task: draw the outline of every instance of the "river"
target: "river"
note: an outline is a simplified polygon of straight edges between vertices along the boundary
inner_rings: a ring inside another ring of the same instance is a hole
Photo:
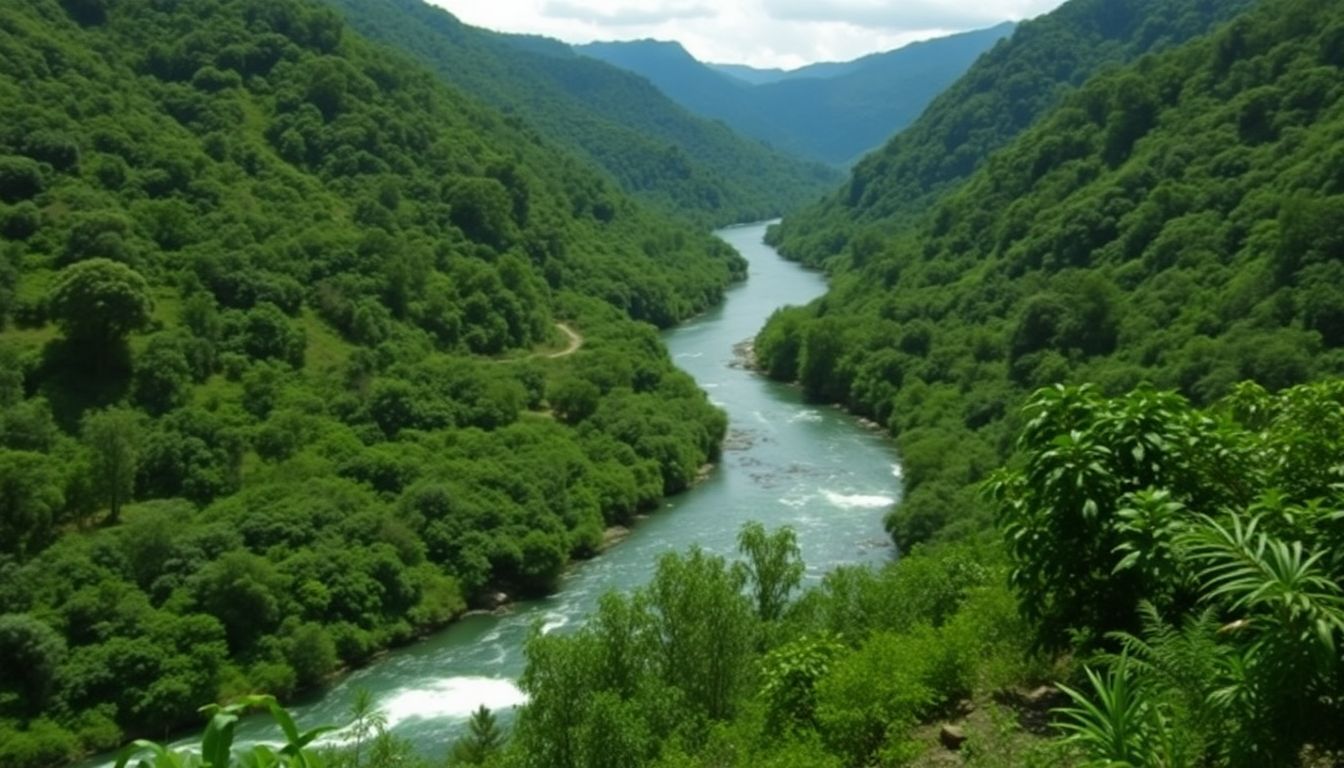
[[[754,335],[778,306],[808,302],[825,291],[824,277],[782,259],[763,242],[764,223],[722,229],[718,234],[750,261],[750,279],[730,289],[722,305],[663,335],[671,355],[729,415],[729,434],[720,464],[702,484],[665,502],[662,510],[638,523],[626,540],[596,558],[576,565],[564,578],[558,592],[549,598],[512,605],[499,615],[472,615],[413,645],[393,651],[292,708],[301,725],[345,722],[355,690],[367,687],[395,735],[411,740],[425,756],[441,760],[470,712],[483,703],[506,716],[524,698],[513,682],[523,671],[523,642],[536,622],[549,632],[578,626],[607,590],[628,591],[647,582],[658,555],[696,545],[718,554],[734,555],[736,533],[744,521],[759,520],[771,528],[787,524],[797,529],[810,583],[838,564],[886,562],[894,555],[881,518],[900,492],[899,468],[889,442],[838,409],[805,405],[797,389],[772,382],[741,368],[733,347]],[[251,719],[240,728],[239,739],[265,737],[266,721]]]

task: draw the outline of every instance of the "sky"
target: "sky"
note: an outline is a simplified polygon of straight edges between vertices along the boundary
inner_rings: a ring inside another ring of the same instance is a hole
[[[649,38],[678,41],[699,60],[714,63],[742,63],[760,67],[792,68],[819,61],[847,61],[869,53],[894,49],[915,41],[990,26],[1002,21],[1031,18],[1056,8],[1064,0],[427,0],[446,9],[468,24],[500,31],[546,35],[572,43]]]

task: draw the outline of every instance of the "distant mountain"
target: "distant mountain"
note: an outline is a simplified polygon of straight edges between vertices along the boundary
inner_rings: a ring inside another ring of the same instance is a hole
[[[691,114],[638,76],[575,52],[566,44],[545,37],[498,34],[466,25],[447,12],[418,0],[327,0],[362,34],[407,52],[451,84],[519,118],[548,140],[580,153],[612,175],[625,191],[660,208],[713,226],[772,217],[812,201],[841,181],[838,174],[814,161],[805,161],[738,134],[723,124]]]
[[[868,226],[891,232],[906,225],[945,192],[972,174],[992,153],[1015,137],[1076,87],[1101,70],[1189,40],[1252,5],[1254,0],[1071,0],[1049,15],[1023,23],[1011,38],[989,52],[931,104],[917,122],[858,164],[847,187],[786,219],[771,239],[786,255],[816,266],[838,254],[855,233]]]
[[[775,147],[837,165],[849,164],[912,122],[941,90],[957,79],[983,52],[1013,31],[1014,25],[1007,23],[991,28],[928,41],[846,63],[829,63],[787,72],[736,67],[717,67],[699,62],[677,43],[650,40],[594,43],[576,47],[578,51],[642,75],[676,101],[698,114],[721,120],[739,132],[762,139]]]
[[[739,64],[708,64],[708,66],[722,73],[754,85],[759,85],[793,79],[808,78],[830,78],[849,73],[862,66],[861,62],[865,62],[866,58],[843,62],[820,62],[789,70],[777,68],[761,69]]]

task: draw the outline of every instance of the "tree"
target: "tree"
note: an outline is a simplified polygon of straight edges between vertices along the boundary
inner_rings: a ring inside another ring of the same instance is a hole
[[[95,491],[109,509],[107,524],[119,523],[122,504],[132,496],[139,457],[140,420],[137,413],[127,409],[113,408],[87,414],[82,423],[81,430],[83,442],[90,451]]]
[[[51,541],[54,522],[65,503],[60,479],[54,462],[48,457],[38,453],[0,449],[0,553],[13,554],[21,560],[38,551]]]
[[[285,592],[285,579],[268,559],[243,550],[236,550],[225,554],[203,568],[194,576],[190,586],[192,594],[201,610],[214,616],[224,625],[230,649],[235,652],[250,647],[260,636],[273,629],[281,616],[280,596]]]
[[[743,566],[752,587],[756,603],[757,614],[763,621],[774,621],[781,617],[787,604],[790,593],[800,585],[805,570],[794,529],[784,526],[769,534],[761,523],[753,521],[745,524],[739,532],[738,551],[748,558]]]
[[[351,720],[350,729],[354,744],[352,751],[352,768],[359,768],[362,748],[365,742],[385,728],[387,723],[386,716],[376,706],[369,690],[361,687],[355,691],[350,710]]]
[[[482,765],[503,746],[504,734],[499,730],[495,716],[483,703],[472,715],[468,723],[468,734],[455,743],[450,759],[452,765]]]
[[[28,614],[0,614],[0,664],[7,672],[0,680],[0,690],[11,689],[21,695],[29,711],[37,711],[44,705],[60,664],[66,653],[65,642],[58,633],[47,624]]]
[[[141,275],[126,265],[104,258],[93,258],[70,265],[59,274],[48,298],[48,309],[70,339],[97,344],[120,343],[125,335],[146,325],[150,319],[153,306],[147,283]]]
[[[30,158],[19,156],[5,155],[0,157],[0,202],[13,203],[34,197],[43,190],[45,184],[40,165]]]
[[[192,371],[184,349],[188,341],[178,336],[159,333],[150,337],[144,351],[135,361],[132,390],[136,402],[152,414],[159,415],[184,403],[188,397]]]
[[[656,630],[661,639],[660,654],[664,681],[684,691],[688,701],[710,719],[725,719],[732,713],[736,698],[745,682],[757,629],[750,605],[742,594],[744,577],[740,570],[729,568],[722,558],[705,553],[694,546],[686,555],[670,553],[659,559],[654,579],[649,586],[649,600],[656,617]]]
[[[5,345],[0,345],[0,408],[10,408],[24,399],[24,364],[18,350],[11,346]]]

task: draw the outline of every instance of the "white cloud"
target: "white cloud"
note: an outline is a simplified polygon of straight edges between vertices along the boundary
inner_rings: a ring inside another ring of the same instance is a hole
[[[775,20],[838,23],[873,29],[912,31],[935,29],[966,29],[993,25],[1006,20],[1016,20],[1033,15],[1058,5],[1058,0],[1017,1],[983,0],[976,2],[949,2],[945,0],[902,0],[898,3],[887,0],[763,0],[764,11]]]
[[[818,61],[841,61],[896,48],[914,41],[1039,15],[1059,5],[1063,0],[801,0],[429,0],[457,15],[466,23],[501,31],[546,35],[572,43],[647,38],[678,41],[702,61],[749,64],[761,67],[795,67]]]
[[[549,0],[542,8],[543,15],[555,19],[595,22],[604,26],[625,27],[654,25],[675,20],[712,18],[718,14],[711,6],[693,3],[661,2],[625,4],[572,2],[568,0]]]

